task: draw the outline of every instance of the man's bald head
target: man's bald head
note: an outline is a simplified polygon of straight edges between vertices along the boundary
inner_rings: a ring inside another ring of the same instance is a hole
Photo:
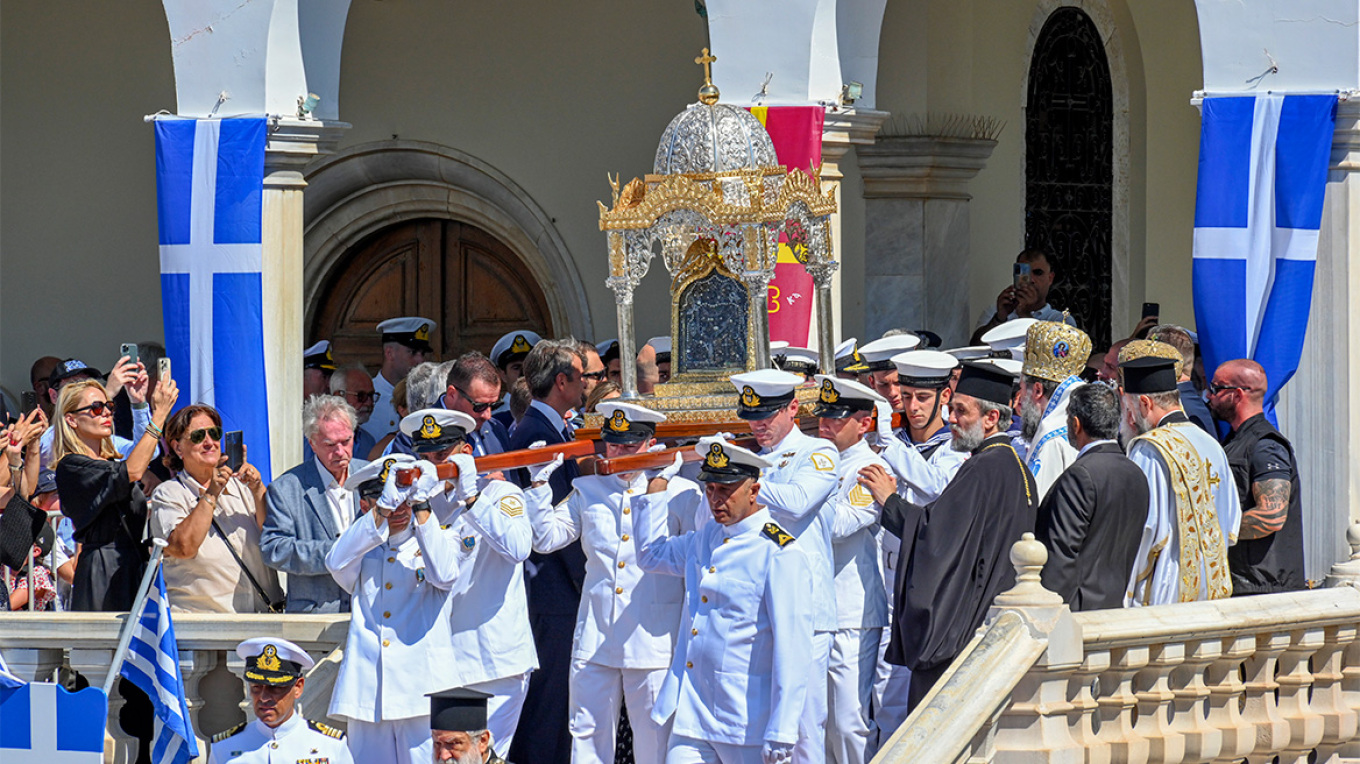
[[[1243,389],[1242,393],[1251,401],[1259,404],[1263,402],[1267,386],[1267,377],[1262,365],[1250,359],[1237,359],[1226,362],[1220,366],[1215,375],[1215,381],[1225,385],[1229,385]]]

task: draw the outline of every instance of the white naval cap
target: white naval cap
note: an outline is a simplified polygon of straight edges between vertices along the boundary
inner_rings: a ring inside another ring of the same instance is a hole
[[[437,451],[447,448],[464,440],[468,432],[477,430],[477,421],[471,416],[463,412],[440,408],[430,408],[412,412],[403,418],[399,425],[400,431],[411,439],[413,449],[418,453]]]
[[[391,318],[379,323],[376,328],[382,335],[382,342],[396,342],[413,349],[431,353],[433,349],[429,343],[430,335],[437,324],[432,320],[420,316]]]
[[[973,362],[976,363],[988,364],[996,367],[1013,377],[1018,378],[1021,374],[1023,367],[1023,362],[1013,358],[989,358]]]
[[[985,359],[991,357],[991,348],[987,345],[977,345],[944,350],[944,352],[954,357],[958,362],[962,362],[972,360]]]
[[[904,387],[923,388],[941,388],[949,383],[954,369],[958,367],[959,361],[955,356],[937,350],[913,350],[893,356],[892,360],[899,374],[899,384]]]
[[[517,330],[502,335],[493,346],[490,357],[493,364],[502,369],[510,363],[516,360],[521,360],[541,341],[541,337],[534,332],[527,330]]]
[[[697,478],[701,482],[732,483],[747,479],[759,479],[762,470],[773,466],[771,462],[749,450],[726,441],[719,437],[701,438],[694,446],[696,452],[705,458]]]
[[[413,464],[419,460],[413,455],[401,453],[393,453],[367,463],[358,470],[351,472],[344,485],[347,490],[359,490],[362,494],[367,492],[363,490],[366,483],[377,482],[379,491],[386,481],[390,470],[394,468],[403,468]]]
[[[597,352],[601,357],[603,363],[607,364],[611,360],[620,358],[620,346],[617,339],[608,339],[595,344]]]
[[[858,351],[867,365],[869,371],[886,371],[893,370],[894,366],[891,360],[892,356],[915,349],[920,343],[920,339],[914,335],[908,333],[878,339],[859,347]]]
[[[633,444],[655,437],[656,425],[667,420],[663,413],[638,405],[610,399],[597,404],[596,411],[605,418],[600,429],[603,441],[620,444]]]
[[[868,367],[858,349],[856,338],[849,338],[838,345],[835,351],[835,369],[836,373],[855,374],[867,372]]]
[[[248,682],[275,686],[290,686],[306,671],[314,667],[315,661],[306,651],[288,640],[270,637],[258,637],[245,640],[239,643],[235,651],[238,656],[246,662],[244,674]]]
[[[815,378],[819,389],[818,403],[812,414],[818,417],[836,419],[846,418],[857,412],[874,412],[878,402],[886,402],[886,398],[872,389],[853,380],[839,378],[832,375],[819,374]]]
[[[646,344],[654,348],[659,360],[661,355],[666,354],[670,354],[672,350],[672,338],[668,335],[664,335],[651,338]]]
[[[818,354],[809,348],[793,347],[786,347],[777,354],[778,365],[782,370],[807,376],[817,373],[820,365],[820,359]]]
[[[1023,361],[1026,337],[1029,327],[1038,322],[1035,318],[1020,318],[1003,323],[984,334],[980,339],[991,348],[993,357],[1008,357]]]
[[[325,339],[309,347],[303,351],[303,362],[304,368],[311,368],[334,372],[337,368],[331,350],[331,343]]]
[[[857,345],[857,339],[852,337],[845,340],[838,344],[834,352],[834,358],[838,361],[851,355],[855,352]]]
[[[803,385],[804,378],[795,374],[775,369],[764,369],[734,375],[729,379],[739,394],[738,417],[749,420],[759,420],[767,418],[793,400],[795,390]]]

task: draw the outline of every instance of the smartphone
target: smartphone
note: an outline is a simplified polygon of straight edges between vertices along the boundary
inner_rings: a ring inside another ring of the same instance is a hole
[[[21,396],[22,402],[22,412],[24,416],[28,416],[34,410],[38,407],[37,397],[35,391],[24,391]]]
[[[139,360],[139,351],[137,343],[124,343],[120,345],[119,357],[128,357],[132,364],[136,364]]]
[[[234,472],[239,470],[244,462],[243,434],[241,430],[224,432],[222,445],[223,451],[227,458],[227,467]]]
[[[1159,303],[1151,302],[1144,302],[1142,308],[1142,316],[1143,318],[1160,316],[1160,307]]]
[[[1024,283],[1028,282],[1031,277],[1031,266],[1027,263],[1015,263],[1013,266],[1013,285],[1018,288]]]
[[[171,378],[171,359],[168,357],[163,357],[158,360],[158,380],[165,380]]]

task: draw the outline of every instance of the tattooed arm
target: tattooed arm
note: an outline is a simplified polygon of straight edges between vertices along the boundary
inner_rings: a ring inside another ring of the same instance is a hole
[[[1291,497],[1291,482],[1285,479],[1269,479],[1252,483],[1251,488],[1255,506],[1243,514],[1238,536],[1239,540],[1259,539],[1279,531],[1284,526]]]

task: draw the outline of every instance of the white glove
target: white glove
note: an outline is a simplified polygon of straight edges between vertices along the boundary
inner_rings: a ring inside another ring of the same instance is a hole
[[[471,454],[452,454],[447,461],[457,466],[459,473],[456,479],[455,486],[456,496],[460,502],[469,503],[478,493],[477,483],[478,477],[474,459]]]
[[[528,449],[538,449],[543,448],[547,446],[547,442],[544,440],[535,441],[528,445]]]
[[[794,745],[790,744],[774,742],[766,742],[763,747],[762,752],[762,758],[763,764],[787,764],[792,761]]]
[[[546,483],[554,472],[561,467],[564,462],[563,454],[558,453],[554,460],[545,464],[532,473],[531,478],[531,484]]]
[[[403,487],[397,486],[397,476],[401,468],[395,468],[389,470],[382,492],[377,501],[377,505],[381,510],[390,511],[395,509],[407,501],[414,486]]]
[[[877,446],[884,447],[895,437],[892,428],[893,413],[888,403],[883,401],[877,401],[875,405],[876,433],[878,440]]]
[[[443,492],[442,481],[438,478],[436,465],[426,460],[419,460],[413,466],[420,470],[420,475],[412,486],[409,497],[412,505],[427,501]]]
[[[680,453],[675,453],[675,459],[672,464],[659,470],[649,470],[647,474],[648,480],[659,479],[666,481],[670,481],[678,474],[684,463],[683,455]]]
[[[669,447],[664,443],[658,442],[649,447],[646,452],[649,453],[653,453],[665,450]]]

